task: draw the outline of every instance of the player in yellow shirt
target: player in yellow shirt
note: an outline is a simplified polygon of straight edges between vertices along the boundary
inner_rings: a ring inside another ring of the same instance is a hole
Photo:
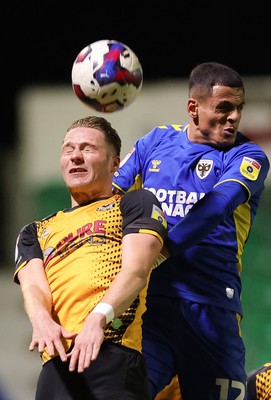
[[[253,370],[248,373],[248,400],[271,400],[271,362],[268,362]]]
[[[152,266],[158,257],[167,233],[167,224],[157,198],[151,193],[143,189],[131,192],[123,196],[112,194],[112,177],[119,167],[121,144],[121,139],[108,121],[103,118],[92,116],[75,121],[68,129],[63,142],[60,161],[63,178],[71,196],[71,208],[61,210],[38,221],[34,221],[21,229],[16,244],[16,268],[13,280],[20,284],[26,312],[32,325],[32,337],[29,350],[38,349],[43,360],[36,391],[36,400],[82,400],[86,399],[101,400],[116,399],[149,400],[150,396],[144,360],[141,351],[141,316],[145,309],[145,297]]]

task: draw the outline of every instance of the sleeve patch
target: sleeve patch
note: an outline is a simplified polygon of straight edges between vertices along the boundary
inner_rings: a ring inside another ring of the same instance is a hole
[[[158,220],[167,230],[167,224],[166,219],[164,213],[159,207],[154,204],[152,210],[151,218]]]
[[[261,165],[255,160],[249,157],[243,157],[242,163],[241,163],[240,167],[240,171],[243,176],[244,176],[248,179],[253,181],[257,180],[261,167]]]

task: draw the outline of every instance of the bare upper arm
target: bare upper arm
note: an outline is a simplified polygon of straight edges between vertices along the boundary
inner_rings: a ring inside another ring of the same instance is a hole
[[[24,267],[19,270],[17,276],[18,276],[18,280],[22,288],[22,290],[27,287],[32,286],[40,287],[42,289],[48,291],[50,291],[49,285],[44,269],[43,260],[42,260],[38,258],[33,258],[35,259],[30,260]]]
[[[123,241],[122,252],[122,269],[127,267],[135,273],[141,275],[148,275],[149,272],[156,259],[160,253],[162,246],[161,242],[157,236],[151,234],[139,233],[131,233],[124,236],[122,240]]]

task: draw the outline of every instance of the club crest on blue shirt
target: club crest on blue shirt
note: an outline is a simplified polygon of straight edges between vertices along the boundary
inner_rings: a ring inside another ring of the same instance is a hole
[[[213,165],[213,160],[205,159],[201,159],[198,163],[196,167],[196,173],[199,178],[202,179],[206,178],[209,174],[212,169]]]

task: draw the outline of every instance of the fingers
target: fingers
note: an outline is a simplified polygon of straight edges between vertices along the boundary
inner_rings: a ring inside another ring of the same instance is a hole
[[[66,362],[68,358],[66,352],[66,351],[61,340],[59,339],[54,341],[54,346],[56,350],[57,350],[60,357],[63,362]],[[77,333],[71,333],[67,331],[64,329],[62,329],[62,336],[67,339],[75,339],[77,335]],[[49,353],[49,349],[47,346],[48,351]],[[50,352],[49,354],[51,355]]]
[[[81,350],[76,348],[72,350],[71,355],[69,367],[69,369],[71,372],[76,370],[77,367],[77,373],[81,373],[85,370],[84,369],[89,367],[91,360],[92,352],[91,345],[90,347],[89,345],[87,349],[81,349]]]
[[[71,333],[67,331],[63,328],[62,329],[62,336],[67,339],[75,339],[77,335],[77,333]]]
[[[49,356],[52,357],[58,353],[60,358],[63,362],[67,361],[67,357],[66,350],[63,343],[62,338],[75,339],[78,333],[71,333],[62,328],[58,332],[54,332],[50,331],[50,335],[41,334],[37,337],[33,337],[31,342],[29,346],[29,351],[33,351],[36,347],[41,354],[46,350]]]
[[[29,346],[29,350],[32,351],[37,347],[39,347],[39,341],[40,340],[36,339],[33,338]]]
[[[93,358],[92,357],[93,352],[92,349],[92,345],[89,345],[81,349],[75,347],[68,355],[68,358],[70,355],[70,360],[69,369],[71,372],[76,370],[77,367],[77,373],[82,373],[85,369],[89,367],[91,362]]]
[[[52,357],[58,353],[59,356],[62,362],[66,362],[69,358],[69,369],[71,372],[77,370],[78,373],[82,373],[85,369],[89,368],[91,362],[97,358],[104,336],[103,328],[99,325],[95,327],[95,323],[89,322],[89,326],[85,325],[80,334],[68,332],[68,331],[56,324],[50,326],[42,329],[36,329],[33,335],[32,340],[29,346],[29,350],[33,351],[36,347],[41,354],[46,350],[49,356]],[[67,355],[63,339],[74,340],[74,344],[72,349]],[[90,321],[91,321],[95,318],[93,317]]]
[[[69,369],[71,372],[76,370],[77,367],[77,373],[81,373],[90,366],[90,363],[96,359],[99,353],[100,347],[101,345],[97,343],[93,343],[85,346],[79,347],[75,346],[70,353],[67,354],[67,358],[71,358],[70,359]]]

